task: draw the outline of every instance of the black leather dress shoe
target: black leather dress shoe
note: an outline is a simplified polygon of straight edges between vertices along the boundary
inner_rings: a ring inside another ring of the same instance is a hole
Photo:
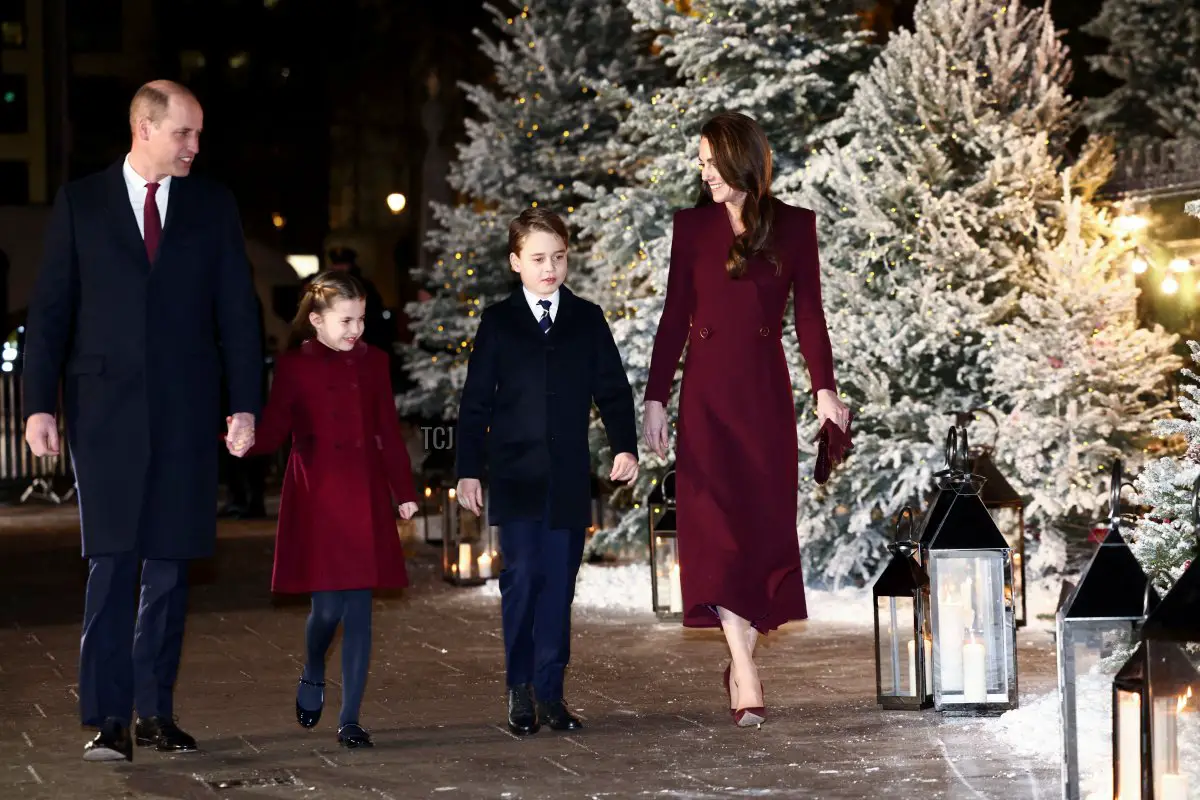
[[[128,727],[125,723],[109,718],[103,725],[96,737],[85,745],[83,756],[84,761],[102,762],[109,761],[132,761],[133,744]]]
[[[177,727],[173,720],[159,717],[151,717],[137,720],[134,731],[136,744],[140,747],[153,747],[160,752],[176,753],[197,751],[198,747],[193,737]]]
[[[373,743],[368,732],[356,723],[349,723],[340,727],[337,736],[339,744],[347,748],[373,747]]]
[[[531,687],[525,686],[509,687],[508,698],[508,728],[514,735],[521,736],[536,733],[540,727]]]
[[[570,713],[564,701],[558,700],[547,703],[538,702],[537,707],[538,718],[548,725],[553,731],[571,731],[583,729],[581,721]]]

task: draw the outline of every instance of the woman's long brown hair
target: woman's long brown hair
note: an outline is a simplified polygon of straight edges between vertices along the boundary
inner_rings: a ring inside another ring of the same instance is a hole
[[[735,237],[726,260],[727,274],[737,279],[745,274],[747,261],[756,255],[762,255],[775,266],[778,275],[782,264],[770,246],[774,223],[774,209],[771,198],[772,158],[769,142],[762,128],[749,116],[734,112],[724,112],[709,119],[701,128],[701,136],[708,140],[721,179],[730,187],[746,194],[741,214],[744,231]],[[706,185],[703,193],[709,194]]]

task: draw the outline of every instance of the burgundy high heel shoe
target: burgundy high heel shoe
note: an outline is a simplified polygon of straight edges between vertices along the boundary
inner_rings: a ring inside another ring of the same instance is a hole
[[[730,663],[724,672],[723,679],[723,684],[726,691],[729,704],[729,712],[731,717],[736,713],[732,706],[731,677],[731,673],[732,663]]]
[[[739,727],[760,727],[766,720],[766,710],[764,706],[737,709],[733,714],[733,720],[735,725]],[[762,683],[760,681],[760,693],[764,694],[764,703],[765,701],[765,694]]]

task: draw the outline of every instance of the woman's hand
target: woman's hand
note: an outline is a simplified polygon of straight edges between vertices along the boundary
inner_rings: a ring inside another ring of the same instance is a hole
[[[404,520],[411,520],[418,511],[418,505],[414,502],[407,502],[399,505],[399,515]]]
[[[644,408],[643,436],[647,446],[661,458],[665,458],[669,446],[667,420],[664,406],[661,402],[653,401],[646,401]]]
[[[818,391],[817,400],[818,429],[823,426],[826,420],[832,420],[843,432],[847,430],[851,418],[850,409],[839,399],[834,391],[827,389]]]

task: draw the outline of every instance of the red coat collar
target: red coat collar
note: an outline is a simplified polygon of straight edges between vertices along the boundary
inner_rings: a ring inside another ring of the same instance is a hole
[[[359,339],[351,351],[338,351],[328,347],[313,337],[304,341],[300,347],[302,353],[325,360],[359,361],[366,354],[367,346],[363,340]]]

